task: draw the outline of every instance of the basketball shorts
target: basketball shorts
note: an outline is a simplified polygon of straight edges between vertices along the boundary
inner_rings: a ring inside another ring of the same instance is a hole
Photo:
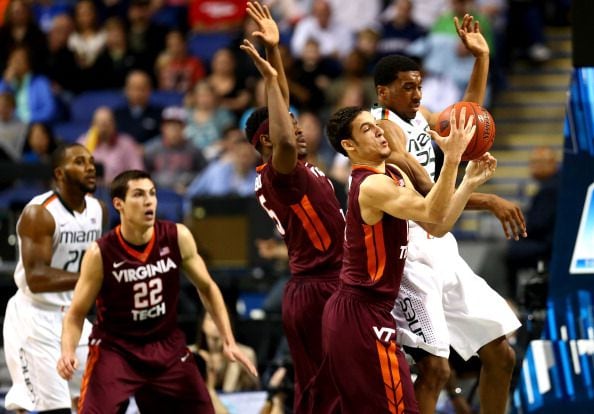
[[[343,414],[357,414],[364,413],[385,414],[402,413],[400,414],[419,413],[408,364],[395,338],[396,326],[390,312],[393,304],[388,301],[383,301],[354,288],[341,286],[337,292],[329,299],[324,310],[323,325],[325,359],[324,363],[328,363],[330,375],[339,393],[341,406]]]
[[[392,312],[398,327],[397,340],[402,345],[420,349],[437,356],[448,358],[450,345],[466,360],[475,355],[481,347],[499,337],[512,333],[521,325],[515,314],[505,300],[486,283],[480,276],[476,275],[459,254],[456,240],[450,232],[441,238],[429,238],[424,230],[411,222],[409,237],[408,253],[399,294]]]
[[[306,404],[302,400],[310,397],[304,393],[312,392],[331,393],[333,389],[325,390],[321,389],[315,390],[311,387],[319,388],[324,382],[312,382],[316,376],[321,365],[323,357],[322,346],[322,315],[327,299],[338,289],[338,276],[330,277],[293,277],[288,281],[283,294],[282,315],[284,331],[287,339],[294,367],[295,377],[295,407],[299,409]]]
[[[78,397],[83,373],[87,357],[87,349],[88,338],[91,331],[91,324],[85,320],[80,342],[76,352],[80,366],[71,381],[66,381],[59,376],[56,366],[61,353],[60,339],[65,308],[34,304],[19,291],[8,301],[3,328],[4,350],[8,369],[13,383],[5,398],[5,406],[7,410],[24,409],[28,411],[43,411],[71,407],[73,398]]]
[[[78,409],[79,414],[100,413],[114,413],[119,412],[131,396],[135,396],[140,413],[190,413],[215,414],[210,396],[190,350],[186,346],[184,333],[177,329],[163,339],[144,343],[130,342],[123,339],[99,339],[107,336],[92,332],[88,361],[84,377]]]

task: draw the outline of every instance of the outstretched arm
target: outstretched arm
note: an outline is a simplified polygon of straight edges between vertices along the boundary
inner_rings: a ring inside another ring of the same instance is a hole
[[[61,340],[61,356],[57,364],[57,370],[61,377],[69,381],[80,363],[76,357],[76,350],[81,336],[84,320],[90,309],[101,287],[103,279],[103,267],[100,249],[96,243],[92,243],[90,247],[85,254],[81,266],[81,275],[74,292],[72,303],[63,320]]]
[[[469,80],[468,85],[462,100],[467,101],[475,102],[482,106],[485,97],[486,91],[489,68],[489,47],[487,42],[480,30],[480,25],[478,21],[474,21],[474,17],[470,15],[466,14],[461,23],[456,16],[454,19],[454,24],[461,40],[467,49],[475,58],[473,69]],[[422,111],[430,126],[434,128],[438,120],[439,113],[432,113],[422,106]]]
[[[279,48],[279,44],[280,36],[278,26],[274,21],[267,5],[262,5],[257,2],[247,2],[247,12],[252,19],[258,24],[259,30],[252,33],[253,35],[261,40],[265,47],[266,55],[267,60],[277,72],[277,80],[283,97],[288,108],[290,104],[289,91],[288,84]]]
[[[178,238],[178,243],[182,257],[182,266],[188,278],[196,287],[200,297],[206,309],[211,316],[223,340],[223,351],[228,360],[240,362],[253,376],[258,376],[257,370],[248,357],[241,352],[236,343],[232,330],[227,310],[220,290],[210,275],[202,258],[198,253],[195,241],[187,227],[181,224],[177,224]]]
[[[269,137],[273,147],[272,156],[272,165],[275,170],[281,173],[286,174],[292,172],[297,162],[297,154],[296,139],[294,131],[293,121],[289,113],[287,105],[282,95],[277,79],[278,72],[272,67],[270,63],[261,57],[250,40],[244,39],[244,43],[239,47],[246,52],[252,59],[265,81],[268,100],[269,130]]]

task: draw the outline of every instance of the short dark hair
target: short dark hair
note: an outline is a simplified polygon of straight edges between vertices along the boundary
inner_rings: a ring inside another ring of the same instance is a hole
[[[361,112],[365,111],[362,107],[350,106],[338,110],[330,117],[326,125],[326,135],[329,141],[335,150],[344,155],[349,156],[341,144],[342,140],[352,137],[352,122]]]
[[[51,157],[51,163],[52,173],[55,179],[55,170],[63,165],[65,161],[66,157],[66,153],[68,149],[75,147],[82,147],[86,149],[86,147],[79,143],[70,143],[66,144],[61,144],[52,152]]]
[[[148,179],[154,182],[148,172],[140,170],[127,170],[117,175],[113,180],[110,187],[110,195],[112,199],[117,197],[124,200],[128,189],[128,185],[129,181],[137,180],[142,179]]]
[[[269,117],[268,108],[266,107],[259,107],[252,112],[248,118],[246,122],[245,131],[246,138],[260,153],[261,147],[259,139],[254,143],[254,136],[260,127]]]
[[[381,58],[374,67],[374,83],[376,87],[382,85],[387,85],[393,82],[398,76],[398,72],[419,71],[421,70],[420,65],[414,60],[406,56],[400,55],[391,55]]]

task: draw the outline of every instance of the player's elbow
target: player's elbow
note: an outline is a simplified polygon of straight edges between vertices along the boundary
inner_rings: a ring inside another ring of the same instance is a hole
[[[38,293],[42,293],[46,291],[46,287],[45,276],[34,272],[30,273],[32,274],[27,274],[26,279],[28,288],[31,292],[36,294]]]

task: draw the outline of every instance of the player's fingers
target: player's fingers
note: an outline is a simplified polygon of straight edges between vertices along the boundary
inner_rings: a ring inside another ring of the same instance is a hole
[[[254,15],[259,19],[263,18],[262,17],[262,13],[260,4],[256,2],[248,2],[248,9],[253,11]]]
[[[454,19],[454,24],[457,32],[459,33],[461,29],[460,23],[458,17],[455,16]]]
[[[474,32],[476,33],[480,33],[480,22],[478,21],[476,21],[474,25]]]
[[[268,6],[267,5],[263,5],[264,14],[266,18],[272,19],[272,15],[270,11]]]

